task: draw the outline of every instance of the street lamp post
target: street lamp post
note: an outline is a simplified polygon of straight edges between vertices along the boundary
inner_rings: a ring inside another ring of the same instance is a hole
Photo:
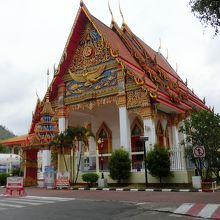
[[[101,138],[99,138],[98,141],[98,147],[100,151],[101,156],[100,161],[101,159],[101,171],[102,171],[101,175],[101,179],[104,179],[103,166],[103,161],[104,163],[103,159],[104,161],[103,154],[103,146],[104,140]]]
[[[140,136],[139,140],[143,143],[144,151],[144,161],[145,175],[145,182],[146,188],[148,185],[147,170],[146,155],[146,149],[145,142],[148,141],[148,137],[142,136]]]

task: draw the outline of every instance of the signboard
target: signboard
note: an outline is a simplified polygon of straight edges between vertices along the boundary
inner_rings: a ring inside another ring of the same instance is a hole
[[[58,172],[56,176],[56,188],[66,188],[70,187],[70,173],[68,172],[63,172],[65,173]]]
[[[22,188],[23,190],[23,177],[7,177],[7,183],[6,188],[13,189],[17,189]]]
[[[9,191],[10,195],[12,195],[12,191],[16,191],[15,190],[19,192],[19,194],[20,196],[22,191],[24,195],[25,192],[24,191],[23,177],[7,177],[6,192],[7,194]]]
[[[205,150],[204,146],[195,146],[197,147],[193,147],[193,154],[195,158],[200,158],[205,157]]]

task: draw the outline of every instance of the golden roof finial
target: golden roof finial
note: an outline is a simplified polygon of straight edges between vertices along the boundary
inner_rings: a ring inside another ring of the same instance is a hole
[[[108,0],[108,5],[109,11],[112,17],[112,19],[111,23],[114,23],[115,22],[112,11],[110,5],[110,0]]]
[[[203,103],[206,104],[206,100],[204,96],[203,101]]]
[[[56,67],[55,63],[53,67],[54,75],[56,74]]]
[[[178,63],[176,63],[176,73],[178,73]]]
[[[49,73],[50,75],[49,71],[49,67],[47,70],[47,90],[49,86]]]
[[[82,7],[84,4],[83,0],[80,0],[80,6]]]
[[[118,1],[119,3],[119,9],[122,19],[122,25],[125,25],[125,21],[121,8],[120,0]]]
[[[36,91],[37,100],[41,101],[40,100],[40,99],[38,95],[37,90]]]
[[[166,53],[167,51],[166,56],[166,60],[168,60],[168,56],[169,58],[168,53],[168,48],[166,48]]]
[[[186,77],[185,85],[188,86],[188,81]]]
[[[161,47],[161,37],[159,40],[159,44],[158,53],[160,53]]]

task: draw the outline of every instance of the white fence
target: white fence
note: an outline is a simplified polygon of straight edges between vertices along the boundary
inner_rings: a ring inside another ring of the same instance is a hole
[[[185,153],[184,146],[180,146],[171,147],[169,151],[170,153],[170,162],[171,170],[179,170],[194,169],[194,165],[193,164],[190,160],[190,159],[185,156]]]

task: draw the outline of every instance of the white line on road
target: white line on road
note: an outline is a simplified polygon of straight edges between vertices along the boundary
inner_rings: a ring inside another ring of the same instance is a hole
[[[0,206],[12,207],[17,208],[21,208],[26,207],[22,205],[8,204],[4,202],[5,203],[0,202]]]
[[[74,198],[70,198],[56,197],[48,197],[34,196],[24,196],[26,197],[21,197],[24,198],[37,199],[35,200],[39,199],[42,200],[57,201],[71,201],[76,199]]]
[[[185,203],[183,204],[174,211],[174,213],[186,214],[185,213],[195,204],[193,203]]]
[[[197,216],[205,218],[210,218],[214,212],[220,205],[218,204],[207,204],[198,214]]]

